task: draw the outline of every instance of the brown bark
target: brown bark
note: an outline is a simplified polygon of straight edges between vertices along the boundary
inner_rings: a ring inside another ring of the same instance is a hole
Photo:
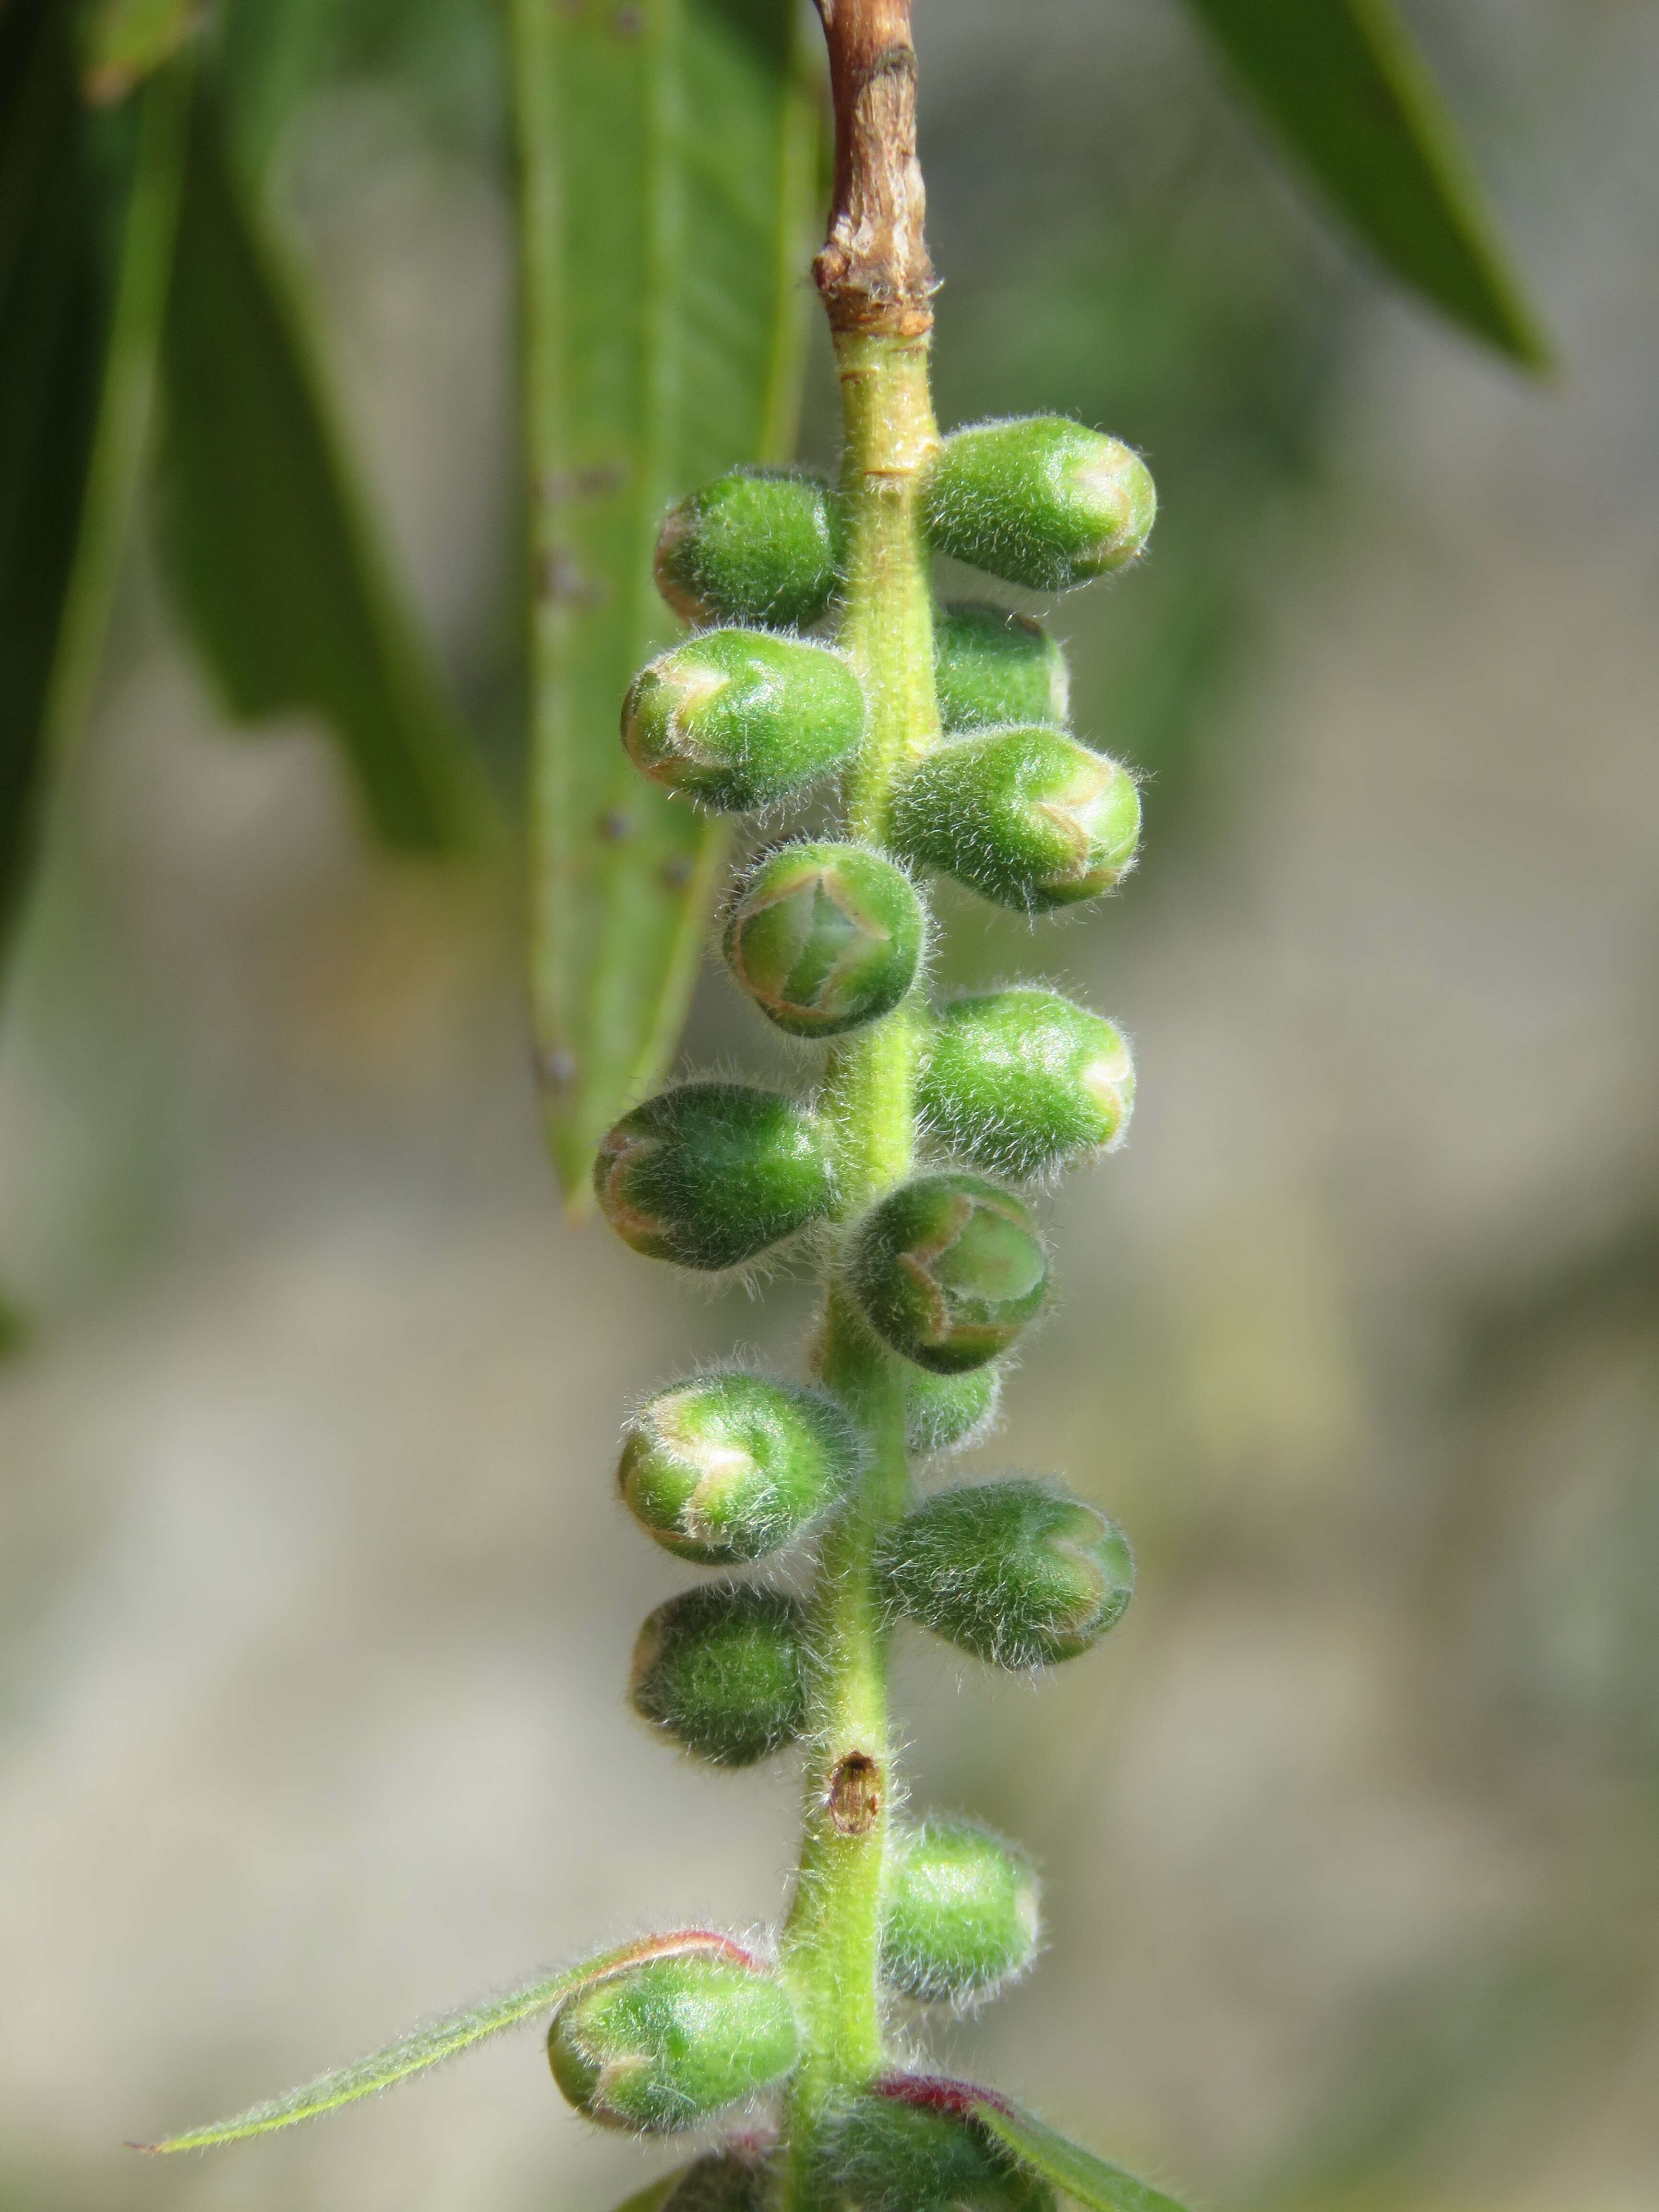
[[[930,330],[934,278],[924,238],[925,193],[916,152],[916,64],[910,36],[910,0],[816,0],[829,49],[836,128],[835,192],[826,242],[813,270],[834,331],[910,337]]]

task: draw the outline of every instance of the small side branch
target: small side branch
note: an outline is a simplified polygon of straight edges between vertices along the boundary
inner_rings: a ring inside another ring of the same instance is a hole
[[[925,193],[916,149],[916,63],[910,35],[910,0],[816,0],[829,49],[836,127],[835,193],[826,243],[813,267],[833,331],[841,333],[878,333],[902,338],[921,337],[932,327],[934,279],[924,236]]]

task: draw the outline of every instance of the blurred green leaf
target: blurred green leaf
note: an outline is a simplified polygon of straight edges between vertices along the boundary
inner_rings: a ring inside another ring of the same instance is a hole
[[[133,100],[135,142],[122,179],[118,264],[97,420],[74,561],[67,590],[48,715],[50,746],[61,759],[78,739],[90,710],[124,555],[149,451],[158,375],[160,338],[171,277],[194,74],[193,57],[182,53],[152,74]]]
[[[1507,255],[1452,118],[1391,0],[1190,0],[1194,9],[1282,135],[1365,242],[1399,278],[1468,330],[1529,368],[1547,366],[1549,346]]]
[[[187,623],[235,715],[248,720],[298,710],[317,714],[338,739],[372,827],[388,847],[434,853],[457,852],[476,841],[488,816],[480,770],[422,634],[400,593],[332,421],[302,316],[276,252],[230,167],[213,102],[204,94],[194,106],[162,358],[165,406],[161,462],[162,541],[172,580]]]
[[[157,78],[126,112],[89,116],[78,95],[76,18],[70,0],[17,0],[0,14],[0,923],[13,919],[27,881],[47,760],[77,736],[94,685],[120,556],[142,466],[177,199],[189,71],[182,63]]]
[[[636,1940],[556,1974],[538,1977],[504,1995],[465,2008],[422,2026],[375,2052],[228,2118],[151,2143],[128,2145],[152,2154],[167,2154],[220,2145],[284,2129],[374,2095],[537,2014],[549,2013],[580,1990],[644,1960],[694,1954],[730,1956],[753,1963],[747,1954],[725,1936],[701,1929]]]
[[[1051,2183],[1060,2192],[1097,2212],[1183,2212],[1176,2201],[1079,2146],[998,2095],[982,2095],[972,2107],[974,2117],[1022,2166]]]
[[[262,170],[288,123],[314,95],[342,84],[369,82],[394,88],[398,99],[418,108],[427,126],[494,160],[501,153],[505,122],[503,27],[499,0],[222,0],[218,21],[218,58],[228,137],[252,174]]]
[[[817,106],[803,83],[791,0],[513,0],[513,64],[523,200],[525,354],[532,635],[532,981],[538,1048],[553,1153],[567,1189],[580,1203],[594,1142],[625,1103],[659,1076],[678,1040],[725,835],[633,774],[617,740],[621,698],[639,663],[671,630],[650,580],[655,528],[668,501],[734,462],[787,457],[794,437],[808,221],[816,174]]]
[[[202,16],[204,0],[91,0],[84,10],[82,37],[82,74],[86,97],[100,105],[120,99],[176,53]]]

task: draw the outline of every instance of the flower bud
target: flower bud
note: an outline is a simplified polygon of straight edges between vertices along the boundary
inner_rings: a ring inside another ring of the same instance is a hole
[[[879,1562],[890,1597],[902,1613],[982,1660],[1016,1670],[1054,1663],[1085,1652],[1117,1620],[1133,1589],[1133,1560],[1126,1538],[1103,1514],[1058,1486],[1016,1478],[935,1493],[886,1532]]]
[[[975,603],[956,603],[941,610],[935,624],[935,676],[942,727],[952,732],[1027,723],[1065,724],[1069,705],[1069,672],[1063,648],[1033,617],[994,606]]]
[[[695,637],[659,657],[636,677],[623,704],[623,741],[637,768],[666,787],[720,811],[746,812],[783,800],[843,765],[857,749],[866,713],[860,683],[849,661],[826,646],[757,630],[726,628]]]
[[[1063,417],[1040,416],[978,424],[947,438],[930,474],[925,494],[925,520],[937,549],[1007,581],[1040,591],[1064,590],[1124,568],[1139,555],[1153,525],[1157,500],[1152,477],[1139,456],[1121,443]]]
[[[946,2208],[963,2208],[963,2212],[1051,2212],[1054,2199],[1046,2185],[1015,2165],[965,2113],[949,2108],[874,2094],[851,2100],[831,2118],[820,2150],[823,2202],[852,2205],[859,2212],[946,2212]]]
[[[1024,986],[963,999],[946,1007],[920,1082],[917,1103],[930,1128],[952,1150],[986,1171],[1022,1180],[1076,1165],[1121,1143],[1135,1096],[1129,1048],[1113,1024],[1050,990]]]
[[[1018,1197],[973,1175],[945,1173],[924,1176],[893,1191],[867,1216],[854,1237],[848,1261],[849,1284],[869,1322],[890,1346],[918,1364],[939,1374],[955,1374],[980,1365],[1004,1351],[1042,1305],[1047,1281],[1047,1256],[1029,1210]]]
[[[614,1229],[636,1251],[696,1269],[716,1272],[752,1260],[825,1213],[832,1200],[829,1139],[822,1123],[779,1094],[736,1083],[706,1081],[680,1085],[641,1104],[616,1123],[601,1143],[595,1163],[594,1186],[600,1206]]]
[[[999,903],[1035,913],[1093,898],[1111,889],[1133,864],[1140,830],[1140,802],[1134,777],[1126,768],[1058,731],[1032,726],[1002,730],[950,741],[926,757],[901,786],[894,805],[895,842],[904,857],[939,868]]]
[[[676,2179],[661,2208],[661,2212],[770,2212],[777,2160],[769,2145],[745,2137],[734,2138],[694,2160]]]
[[[701,1565],[752,1561],[795,1537],[840,1495],[857,1456],[854,1437],[844,1419],[830,1401],[815,1392],[736,1370],[703,1376],[657,1393],[629,1423],[618,1472],[622,1496],[641,1526],[668,1551]]]
[[[636,1643],[630,1675],[630,1699],[636,1711],[696,1755],[720,1766],[745,1767],[782,1748],[800,1735],[805,1716],[804,1620],[798,1601],[764,1586],[743,1583],[693,1589],[659,1607],[644,1622]]]
[[[550,2068],[560,2091],[576,2109],[601,2124],[654,2133],[680,2130],[789,2074],[799,2058],[799,2033],[790,2001],[780,1979],[762,1969],[725,1959],[685,1956],[653,1960],[599,1981],[568,2001],[556,2016],[547,2039]]]
[[[692,623],[747,623],[780,629],[811,627],[825,615],[836,586],[835,507],[827,486],[817,478],[790,471],[742,467],[720,476],[677,503],[664,519],[653,563],[658,590],[675,613]]]
[[[1035,1954],[1039,1932],[1039,1884],[1034,1869],[1024,1856],[970,1821],[930,1816],[919,1830],[898,1839],[890,1867],[882,1937],[882,1972],[890,1985],[913,1999],[962,2004],[987,1996],[1028,1966]]]
[[[834,1036],[885,1015],[903,1000],[916,974],[926,939],[926,915],[920,896],[904,872],[876,852],[848,843],[804,843],[787,846],[762,860],[737,894],[723,938],[726,956],[738,981],[772,1022],[793,1036]]]
[[[1003,1376],[999,1364],[988,1363],[958,1375],[934,1374],[920,1369],[908,1375],[906,1391],[906,1437],[908,1448],[915,1455],[927,1456],[969,1446],[988,1433],[995,1421],[1000,1401]]]

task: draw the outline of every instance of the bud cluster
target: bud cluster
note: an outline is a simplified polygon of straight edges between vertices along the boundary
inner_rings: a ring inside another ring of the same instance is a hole
[[[774,1028],[830,1053],[823,1090],[802,1100],[731,1079],[680,1083],[625,1113],[599,1146],[593,1182],[604,1215],[633,1249],[707,1274],[744,1268],[806,1239],[824,1261],[833,1309],[878,1369],[903,1376],[905,1448],[918,1461],[961,1450],[994,1424],[1011,1350],[1049,1297],[1048,1245],[1024,1186],[1095,1158],[1122,1141],[1134,1097],[1128,1047],[1112,1024],[1047,988],[1022,984],[927,1006],[928,870],[1030,915],[1099,896],[1133,864],[1141,816],[1133,774],[1069,732],[1066,655],[1038,621],[969,601],[937,611],[933,672],[942,734],[922,733],[891,790],[879,839],[794,834],[750,858],[726,896],[719,945],[734,981]],[[796,801],[857,760],[872,714],[859,665],[826,632],[845,596],[843,514],[824,484],[801,474],[736,470],[680,501],[662,526],[655,570],[664,598],[697,629],[639,675],[623,708],[623,739],[636,766],[672,793],[720,812],[751,815]],[[868,1464],[857,1396],[827,1360],[817,1388],[722,1367],[657,1390],[627,1422],[616,1479],[628,1512],[656,1545],[690,1567],[744,1570],[840,1528]],[[1123,1612],[1133,1582],[1127,1544],[1100,1512],[1055,1484],[1012,1478],[939,1490],[878,1526],[862,1567],[866,1633],[909,1620],[993,1665],[1029,1671],[1084,1653]],[[790,2076],[803,2033],[785,1977],[734,1954],[654,1958],[592,1984],[558,2012],[548,2043],[555,2079],[576,2108],[601,2123],[653,2132],[684,2128]],[[921,482],[921,527],[936,549],[1026,588],[1060,590],[1124,566],[1140,551],[1154,513],[1151,478],[1129,449],[1068,421],[976,425],[943,441]],[[680,1748],[717,1767],[747,1767],[826,1728],[815,1701],[826,1665],[799,1572],[769,1580],[708,1580],[659,1604],[638,1632],[629,1691],[636,1714]],[[972,1821],[931,1815],[912,1828],[888,1825],[891,1784],[866,1788],[867,1757],[842,1797],[834,1776],[816,1814],[879,1849],[879,1977],[893,1998],[964,2008],[1028,1967],[1039,1945],[1038,1881],[1024,1854]],[[874,2086],[833,2107],[814,2139],[823,2198],[873,2212],[1048,2212],[1053,2195],[955,2110]],[[860,1037],[896,1023],[903,1110],[934,1155],[872,1196],[848,1134]],[[737,2136],[685,2169],[665,2200],[671,2212],[758,2212],[773,2199],[777,2158],[768,2140]],[[824,1565],[816,1603],[836,1603],[844,1568]]]

